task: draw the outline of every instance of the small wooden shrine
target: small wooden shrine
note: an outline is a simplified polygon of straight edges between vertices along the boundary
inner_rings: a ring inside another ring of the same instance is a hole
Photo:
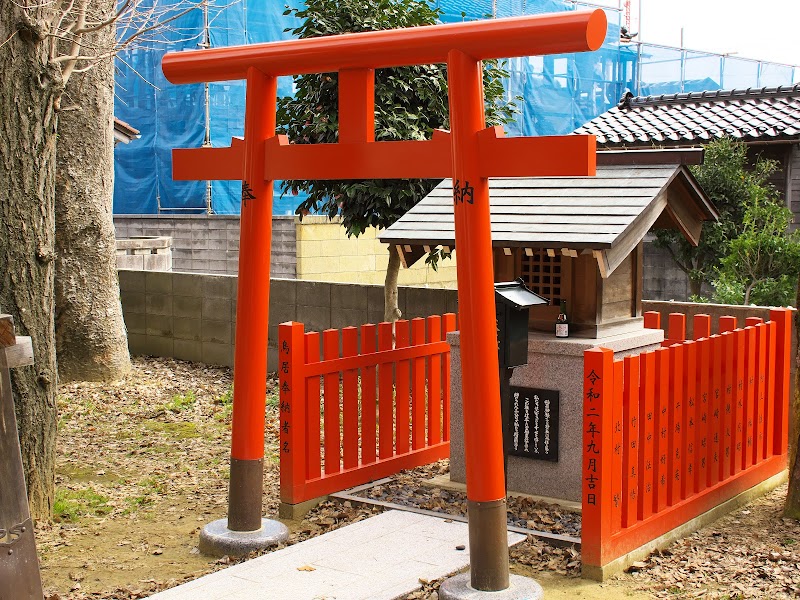
[[[571,335],[586,338],[599,338],[642,329],[643,239],[652,228],[677,228],[693,245],[698,243],[704,221],[717,219],[717,212],[686,166],[702,162],[702,150],[628,151],[598,152],[596,177],[555,177],[490,180],[495,281],[508,281],[521,277],[532,291],[550,300],[550,305],[531,309],[529,326],[530,330],[552,331],[561,298],[567,300]],[[399,253],[405,266],[410,266],[433,248],[454,249],[454,229],[451,180],[444,180],[425,198],[378,237]]]

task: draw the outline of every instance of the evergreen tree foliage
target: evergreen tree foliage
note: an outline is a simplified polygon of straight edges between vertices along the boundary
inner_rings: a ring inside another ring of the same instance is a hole
[[[705,223],[699,246],[694,247],[676,230],[660,230],[656,232],[655,246],[667,249],[675,262],[689,277],[692,296],[700,296],[702,284],[709,284],[716,278],[723,258],[729,254],[730,243],[746,230],[745,217],[748,207],[763,206],[780,202],[779,194],[767,180],[778,167],[777,162],[759,158],[753,166],[748,165],[746,145],[724,138],[712,142],[705,147],[705,163],[690,169],[719,212],[720,218],[719,223]]]
[[[320,212],[332,218],[340,216],[348,235],[358,236],[369,227],[387,228],[434,188],[438,180],[406,180],[322,181],[284,181],[282,190],[285,194],[304,190],[309,196],[296,208],[297,215]],[[439,64],[410,66],[377,70],[375,76],[375,141],[412,140],[430,139],[435,128],[448,128],[448,110],[446,65]],[[287,9],[286,14],[292,14],[303,22],[292,32],[301,39],[347,33],[431,25],[438,22],[441,12],[423,0],[308,0],[302,9]],[[335,143],[338,138],[338,90],[336,73],[299,75],[294,78],[296,95],[279,99],[277,116],[279,131],[288,135],[292,143]],[[496,61],[486,61],[484,71],[487,126],[510,122],[516,109],[515,103],[504,101],[503,79],[509,75]]]

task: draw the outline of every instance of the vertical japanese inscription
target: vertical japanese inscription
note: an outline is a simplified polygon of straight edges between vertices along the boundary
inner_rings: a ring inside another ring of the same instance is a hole
[[[601,418],[602,395],[598,384],[602,379],[592,368],[586,377],[588,382],[584,406],[584,423],[585,427],[584,436],[585,451],[586,459],[584,460],[585,504],[595,506],[599,503],[596,490],[601,480],[599,468],[599,461],[601,434]]]
[[[290,342],[283,339],[280,343],[280,367],[279,371],[280,387],[280,436],[281,452],[286,454],[290,453],[291,449],[290,439],[289,435],[291,427],[290,419],[291,409],[291,401],[290,364],[289,359],[291,351]]]
[[[553,461],[558,461],[559,394],[558,390],[545,390],[511,386],[510,391],[510,421],[508,429],[511,438],[508,442],[509,453],[516,456]]]

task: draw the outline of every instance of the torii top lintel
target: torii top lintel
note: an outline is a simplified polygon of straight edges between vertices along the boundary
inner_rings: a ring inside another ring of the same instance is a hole
[[[605,13],[601,10],[562,13],[368,32],[222,48],[169,53],[163,58],[162,69],[169,82],[180,84],[245,79],[248,68],[254,67],[267,75],[278,76],[339,71],[343,69],[380,68],[418,64],[445,63],[450,50],[458,50],[477,60],[588,51],[598,49],[605,39],[607,24]]]
[[[604,11],[594,10],[350,34],[336,36],[166,54],[161,65],[167,78],[176,84],[246,78],[249,69],[269,77],[312,72],[339,71],[339,144],[290,144],[286,136],[269,136],[264,149],[263,176],[265,180],[286,179],[309,180],[315,179],[452,178],[452,143],[448,132],[436,131],[430,141],[374,142],[374,68],[448,61],[455,51],[473,60],[591,50],[600,47],[605,37],[606,19]],[[478,141],[480,175],[487,177],[582,176],[595,174],[594,136],[567,136],[504,138],[502,128],[496,127],[481,132]],[[230,148],[175,149],[173,153],[173,177],[179,180],[243,180],[245,143],[234,139]],[[275,102],[248,94],[248,102]]]

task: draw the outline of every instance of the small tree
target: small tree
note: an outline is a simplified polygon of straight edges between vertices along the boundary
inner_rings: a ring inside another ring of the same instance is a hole
[[[729,243],[743,232],[745,227],[744,218],[747,207],[759,202],[777,199],[777,192],[768,182],[768,177],[779,167],[775,161],[758,158],[752,167],[748,166],[746,145],[724,138],[710,143],[705,147],[705,164],[691,168],[692,172],[721,215],[718,223],[706,223],[698,247],[693,246],[675,230],[657,230],[654,244],[668,251],[676,264],[689,277],[690,293],[694,296],[700,296],[703,284],[711,283],[716,276],[723,257],[727,255]]]
[[[792,303],[796,294],[797,278],[800,271],[800,235],[788,230],[793,217],[791,210],[768,197],[752,201],[747,207],[743,221],[743,231],[728,244],[728,255],[722,258],[718,276],[714,283],[716,302],[731,304],[755,304],[769,306],[785,306]]]
[[[438,181],[415,179],[405,180],[323,181],[284,181],[282,192],[306,191],[309,197],[297,207],[297,215],[320,211],[332,218],[340,216],[348,236],[358,236],[369,227],[385,228],[391,225],[431,191]],[[445,65],[418,65],[377,70],[375,76],[375,136],[378,141],[430,139],[434,128],[448,128],[447,78]],[[292,14],[303,21],[292,33],[303,38],[436,24],[442,12],[422,0],[379,0],[371,2],[356,0],[308,0],[303,9],[287,9],[286,14]],[[337,73],[303,75],[295,77],[296,96],[279,99],[277,119],[280,131],[287,134],[294,143],[335,143],[338,137],[338,98]],[[494,125],[510,122],[516,108],[514,103],[504,101],[503,79],[509,75],[494,61],[486,61],[484,72],[487,124]],[[400,317],[397,299],[397,282],[401,258],[391,251],[385,281],[385,320],[393,321]]]

